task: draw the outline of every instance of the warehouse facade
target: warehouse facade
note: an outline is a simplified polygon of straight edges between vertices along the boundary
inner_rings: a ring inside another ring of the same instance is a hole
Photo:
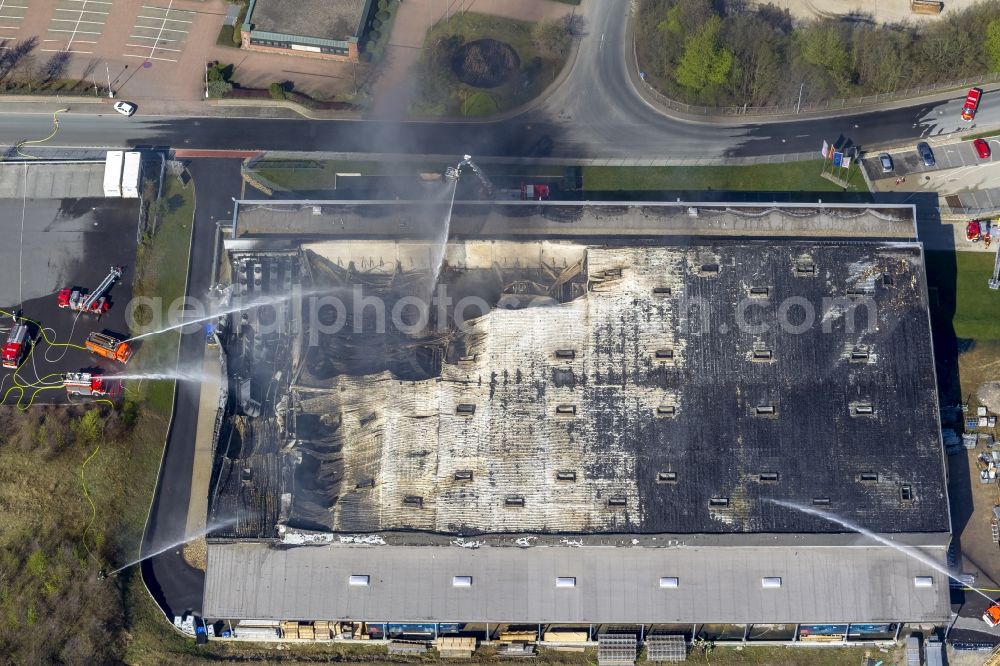
[[[370,639],[472,636],[480,640],[593,641],[602,635],[703,637],[715,640],[891,641],[904,623],[936,624],[949,617],[949,582],[932,564],[946,561],[950,527],[922,252],[910,206],[780,206],[534,202],[455,204],[447,248],[428,241],[416,221],[440,214],[414,202],[238,202],[229,249],[235,295],[269,294],[299,283],[324,296],[358,288],[390,309],[426,291],[428,274],[458,302],[477,299],[487,306],[471,316],[442,309],[421,325],[365,328],[378,319],[348,304],[346,317],[361,329],[337,329],[305,300],[290,306],[288,326],[233,337],[226,347],[229,371],[240,376],[217,445],[210,518],[237,518],[209,540],[204,613],[250,631],[294,630]],[[890,537],[902,550],[860,536],[837,519]],[[244,325],[259,327],[274,318],[254,311]]]
[[[241,47],[251,50],[289,54],[334,60],[359,61],[359,44],[364,35],[372,7],[372,0],[298,0],[291,4],[273,0],[251,0],[241,30]]]

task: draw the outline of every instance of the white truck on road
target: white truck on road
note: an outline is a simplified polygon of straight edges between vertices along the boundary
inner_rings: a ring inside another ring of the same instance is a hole
[[[124,151],[107,151],[103,187],[105,197],[122,197],[122,192],[121,185],[124,160]]]
[[[121,181],[121,190],[123,198],[138,198],[141,181],[141,153],[133,151],[124,154],[124,163]]]

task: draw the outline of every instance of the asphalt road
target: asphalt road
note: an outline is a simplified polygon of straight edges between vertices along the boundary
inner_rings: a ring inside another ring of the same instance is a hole
[[[404,154],[440,154],[508,157],[611,158],[707,158],[770,155],[818,150],[823,142],[847,138],[863,149],[1000,124],[1000,102],[990,107],[997,93],[984,95],[984,107],[976,123],[967,126],[958,119],[961,100],[834,118],[739,126],[689,122],[663,117],[637,98],[633,105],[608,107],[600,114],[601,100],[618,93],[593,83],[594,101],[591,105],[575,82],[568,88],[560,88],[546,104],[514,119],[487,123],[424,122],[393,122],[382,120],[304,120],[300,119],[121,117],[70,112],[62,115],[59,133],[47,147],[125,147],[144,145],[213,149],[329,151]],[[0,145],[8,146],[26,136],[44,136],[51,128],[51,115],[2,113],[0,117]],[[625,83],[620,83],[619,93],[631,90]],[[557,111],[560,98],[566,105]]]
[[[159,480],[143,541],[142,554],[147,554],[184,541],[189,501],[201,384],[190,381],[177,381],[174,411]],[[228,218],[232,208],[231,196],[239,196],[241,181],[239,170],[240,160],[199,159],[187,165],[196,185],[197,206],[189,266],[188,296],[201,298],[211,286],[212,255],[215,245],[216,220]],[[156,599],[169,615],[179,615],[188,610],[200,613],[205,573],[189,566],[182,558],[180,545],[176,545],[146,562],[142,569],[144,580]],[[181,336],[180,367],[201,367],[205,346],[204,336],[200,332]]]

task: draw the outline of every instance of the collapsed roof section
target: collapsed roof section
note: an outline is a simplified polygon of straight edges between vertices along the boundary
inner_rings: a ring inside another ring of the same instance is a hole
[[[765,501],[774,498],[815,505],[882,533],[949,531],[921,250],[915,245],[726,242],[680,247],[647,247],[471,241],[448,246],[442,278],[447,284],[482,283],[486,273],[499,274],[493,308],[464,327],[374,341],[380,354],[402,346],[426,349],[437,362],[418,364],[425,377],[403,377],[390,366],[351,365],[349,358],[368,336],[327,340],[308,353],[331,358],[326,373],[303,372],[291,391],[291,449],[300,461],[292,474],[290,526],[346,532],[414,530],[443,534],[516,533],[615,533],[838,532],[842,527]],[[417,288],[411,276],[436,271],[432,255],[417,244],[370,242],[315,243],[306,249],[334,285],[357,283],[391,299]],[[516,293],[519,280],[547,298],[543,307],[496,307],[505,294]],[[512,277],[511,267],[541,277],[548,281]]]

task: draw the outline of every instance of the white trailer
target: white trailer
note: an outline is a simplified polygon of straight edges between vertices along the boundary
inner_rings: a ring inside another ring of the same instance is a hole
[[[141,179],[141,153],[137,152],[128,152],[124,154],[124,163],[121,182],[122,197],[126,198],[138,198]]]
[[[105,197],[122,197],[121,183],[124,160],[124,151],[108,151],[107,153],[103,187]]]

